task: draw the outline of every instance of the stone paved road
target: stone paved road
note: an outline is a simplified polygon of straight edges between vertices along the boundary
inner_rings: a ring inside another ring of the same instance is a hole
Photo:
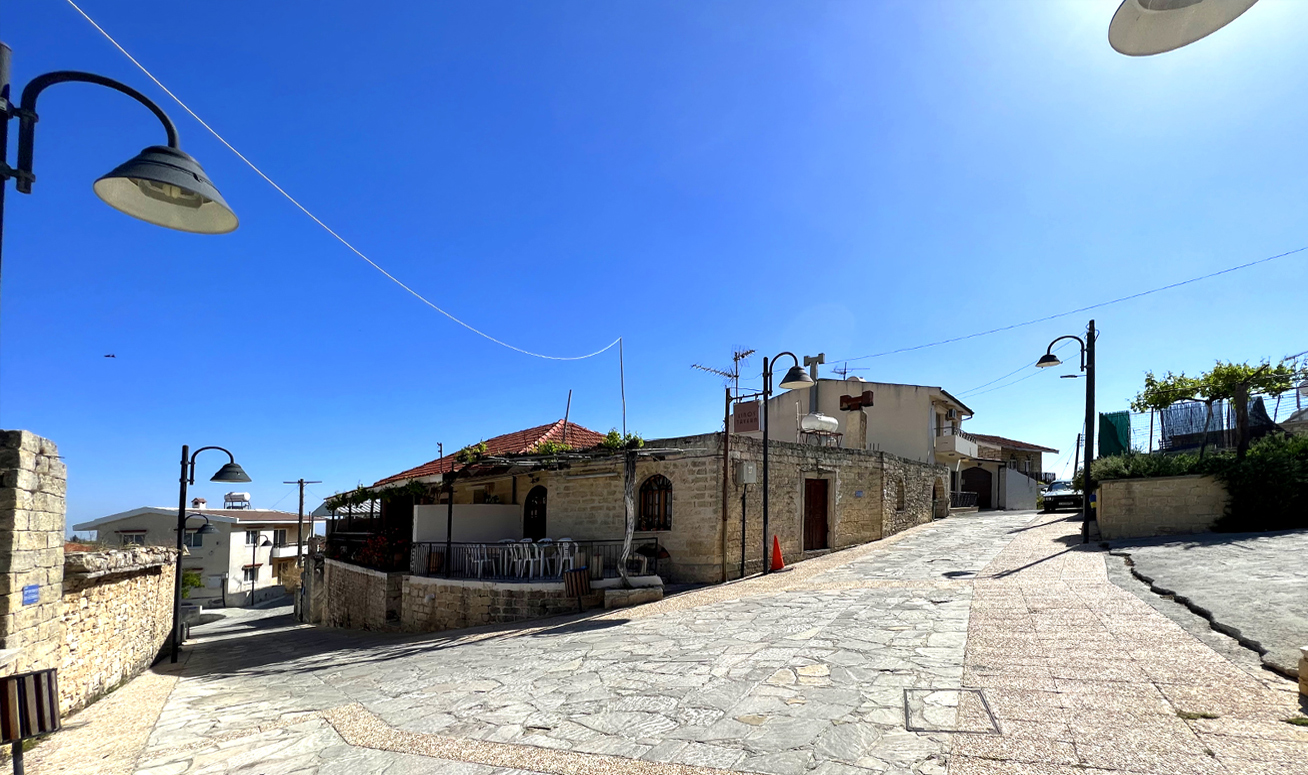
[[[1212,534],[1111,543],[1114,552],[1130,555],[1135,571],[1151,581],[1157,589],[1184,599],[1186,603],[1202,610],[1224,629],[1262,651],[1265,663],[1285,675],[1297,675],[1300,646],[1308,645],[1308,543],[1308,530],[1270,533]]]
[[[1076,524],[1028,513],[984,513],[932,523],[877,543],[801,563],[784,573],[686,593],[646,606],[524,628],[410,637],[297,627],[285,617],[255,618],[199,638],[138,759],[137,775],[192,773],[408,773],[412,772],[703,775],[727,770],[828,775],[1021,773],[1101,775],[1111,772],[1174,773],[1305,772],[1308,732],[1279,722],[1296,711],[1293,694],[1260,684],[1105,578],[1104,554],[1077,545]],[[79,772],[68,757],[50,771]],[[1177,711],[1221,716],[1183,721]],[[1143,740],[1129,731],[1142,723],[1148,731]],[[1081,727],[1073,722],[1089,715],[1097,722]]]

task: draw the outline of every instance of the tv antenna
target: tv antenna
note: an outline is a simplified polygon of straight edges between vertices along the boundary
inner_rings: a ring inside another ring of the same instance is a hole
[[[739,375],[740,364],[757,351],[753,349],[736,348],[733,352],[733,363],[730,371],[725,370],[699,364],[692,364],[691,368],[720,376],[731,381],[735,393],[739,393]]]
[[[858,367],[852,368],[848,367],[848,361],[844,361],[839,367],[834,367],[830,370],[844,380],[848,379],[849,372],[860,371],[865,371],[869,370],[869,367]]]

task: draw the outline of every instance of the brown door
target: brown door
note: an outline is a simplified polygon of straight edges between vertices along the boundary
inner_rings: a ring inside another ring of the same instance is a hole
[[[980,467],[973,467],[963,471],[961,475],[961,491],[977,493],[977,507],[981,510],[987,510],[992,508],[992,475],[990,471]]]
[[[542,486],[536,486],[527,495],[524,506],[524,519],[523,534],[525,538],[536,540],[546,537],[546,511],[547,489]]]
[[[804,498],[804,550],[828,549],[828,481],[824,479],[806,479]]]

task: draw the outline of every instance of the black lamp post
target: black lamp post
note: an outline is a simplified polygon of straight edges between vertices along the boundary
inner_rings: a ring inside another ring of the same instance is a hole
[[[104,86],[127,95],[149,109],[162,122],[166,136],[166,145],[148,147],[95,182],[94,191],[107,204],[129,215],[160,226],[194,233],[219,234],[231,232],[238,226],[238,220],[196,160],[181,151],[176,128],[165,112],[145,95],[118,81],[91,73],[75,71],[56,71],[35,77],[24,87],[19,106],[11,104],[10,70],[12,51],[7,45],[0,43],[0,244],[3,239],[4,192],[9,179],[14,179],[19,193],[30,194],[34,180],[33,163],[37,98],[47,88],[56,84],[74,82]],[[9,120],[19,119],[19,132],[16,167],[10,167],[7,162]]]
[[[174,615],[170,662],[177,663],[181,637],[181,612],[182,560],[186,519],[187,489],[189,484],[194,484],[195,460],[199,453],[208,450],[218,450],[228,454],[229,462],[225,464],[212,476],[210,481],[229,483],[244,483],[252,480],[235,461],[233,455],[226,449],[215,446],[201,447],[191,454],[188,445],[183,445],[182,449],[177,535],[177,556],[175,572]]]
[[[764,357],[763,368],[763,463],[762,508],[763,574],[769,573],[768,553],[769,491],[769,446],[770,428],[768,404],[772,389],[773,366],[776,360],[788,355],[794,363],[780,383],[780,387],[787,390],[814,386],[815,381],[799,364],[797,356],[789,352],[783,352],[770,360]]]
[[[254,577],[251,581],[251,587],[250,604],[253,608],[255,601],[255,592],[257,588],[257,579],[258,573],[257,564],[257,549],[269,547],[273,546],[272,541],[264,535],[261,541],[252,544],[252,561],[251,565],[254,566]],[[270,566],[271,564],[271,556],[270,558]]]
[[[1077,341],[1081,348],[1081,356],[1080,369],[1085,373],[1086,385],[1085,414],[1085,433],[1083,475],[1083,504],[1082,543],[1089,543],[1089,524],[1091,517],[1091,497],[1093,490],[1093,484],[1091,476],[1091,464],[1094,458],[1095,400],[1095,346],[1096,334],[1094,320],[1089,320],[1086,339],[1071,335],[1059,337],[1051,342],[1045,355],[1040,358],[1035,365],[1041,368],[1056,366],[1063,362],[1051,352],[1054,344],[1065,339],[1071,339]]]

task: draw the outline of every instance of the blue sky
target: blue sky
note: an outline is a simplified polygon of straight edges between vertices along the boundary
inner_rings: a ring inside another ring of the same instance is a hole
[[[1105,41],[1116,0],[947,2],[411,3],[364,8],[344,1],[214,4],[85,0],[83,7],[231,142],[347,239],[452,314],[522,348],[558,355],[584,354],[624,336],[628,426],[648,437],[711,431],[721,423],[721,382],[689,368],[693,361],[725,366],[735,345],[850,358],[1035,318],[1308,245],[1303,135],[1308,123],[1308,7],[1262,2],[1225,30],[1184,50],[1144,60],[1118,56]],[[69,524],[135,506],[174,502],[180,444],[229,446],[252,476],[255,506],[295,507],[286,479],[322,479],[317,496],[369,482],[480,438],[560,418],[571,388],[573,419],[600,431],[621,424],[617,351],[575,363],[530,359],[470,334],[405,294],[303,216],[178,108],[62,1],[5,5],[3,20],[17,85],[48,69],[86,69],[122,79],[157,99],[178,121],[183,147],[199,159],[242,220],[234,235],[207,238],[150,227],[102,206],[90,188],[95,178],[163,135],[150,115],[121,96],[89,86],[61,86],[42,97],[33,196],[7,196],[0,362],[0,427],[28,429],[57,441],[69,467]],[[1304,349],[1306,253],[1099,311],[1100,408],[1124,408],[1146,369],[1202,371],[1216,359],[1274,358]],[[864,379],[941,385],[957,395],[1035,360],[1052,337],[1083,330],[1086,314],[955,344],[859,362]],[[1051,445],[1068,453],[1082,421],[1082,383],[1046,374],[973,398],[971,429]],[[205,482],[195,491],[217,502],[224,488]],[[223,461],[202,458],[202,475]]]

